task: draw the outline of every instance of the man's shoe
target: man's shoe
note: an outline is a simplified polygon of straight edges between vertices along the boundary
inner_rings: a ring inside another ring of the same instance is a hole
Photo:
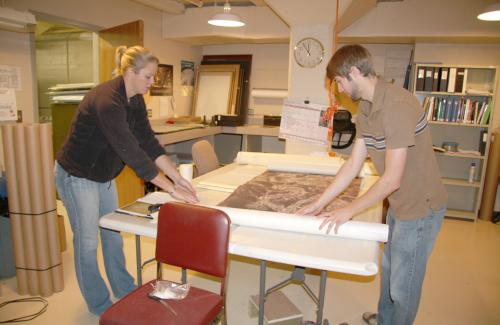
[[[364,312],[366,313],[363,313],[362,318],[366,324],[371,325],[378,325],[377,317],[377,313],[368,312]]]

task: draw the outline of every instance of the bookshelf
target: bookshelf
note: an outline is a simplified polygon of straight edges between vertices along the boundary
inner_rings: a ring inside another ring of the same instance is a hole
[[[427,118],[434,147],[442,147],[443,142],[454,142],[458,144],[458,152],[435,152],[443,181],[447,189],[449,197],[446,216],[455,218],[476,221],[481,201],[491,136],[494,107],[494,92],[496,88],[497,67],[485,66],[471,66],[415,64],[412,83],[412,91],[420,102]],[[476,166],[474,179],[469,183],[469,170],[472,163]]]

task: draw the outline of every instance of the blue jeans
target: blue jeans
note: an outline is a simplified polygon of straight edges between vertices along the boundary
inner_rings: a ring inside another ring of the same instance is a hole
[[[125,267],[125,258],[123,252],[123,241],[119,232],[99,228],[99,217],[114,211],[117,207],[117,194],[114,180],[106,183],[99,183],[83,178],[71,176],[56,162],[55,175],[57,191],[67,210],[73,233],[74,254],[76,275],[80,289],[90,311],[98,316],[112,305],[107,287],[100,274],[97,262],[98,230],[100,231],[104,261],[106,273],[115,297],[120,298],[126,295],[135,288],[134,280]]]
[[[418,310],[423,282],[426,270],[426,266],[444,217],[445,207],[437,211],[429,210],[428,215],[421,219],[406,221],[397,219],[389,208],[387,215],[387,223],[389,227],[389,234],[388,241],[385,245],[382,261],[381,286],[377,319],[379,324],[388,325],[412,325]]]

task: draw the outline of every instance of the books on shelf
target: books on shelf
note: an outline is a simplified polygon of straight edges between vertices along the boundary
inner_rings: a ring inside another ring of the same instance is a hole
[[[424,87],[424,91],[431,92],[432,92],[433,86],[434,67],[426,67],[425,70]]]
[[[436,67],[434,69],[433,76],[432,87],[432,91],[435,92],[439,91],[440,77],[440,68]]]
[[[428,121],[432,121],[456,123],[469,124],[488,125],[489,123],[491,111],[491,101],[485,98],[481,99],[468,98],[460,96],[426,96],[423,101],[422,106],[425,112]]]
[[[424,89],[425,71],[425,67],[418,67],[417,72],[417,76],[415,89],[418,91],[423,91]]]
[[[457,68],[450,67],[452,68],[449,69],[448,84],[447,92],[454,92],[455,90],[456,76],[457,72]]]
[[[467,76],[467,68],[447,67],[419,66],[417,68],[417,76],[415,86],[415,91],[435,92],[464,93]]]
[[[422,105],[422,111],[431,126],[429,131],[434,144],[433,148],[440,165],[440,170],[443,177],[443,183],[454,189],[449,191],[448,208],[445,215],[475,220],[479,210],[485,181],[485,172],[477,173],[476,177],[469,181],[470,167],[474,162],[477,170],[485,171],[489,158],[487,149],[491,144],[491,136],[496,82],[498,78],[498,68],[490,66],[471,66],[448,64],[435,64],[430,63],[418,63],[414,65],[414,82],[413,93]],[[430,81],[430,71],[432,71],[432,81]],[[455,141],[455,146],[448,144]],[[417,78],[420,71],[420,80]]]
[[[467,69],[463,68],[457,68],[456,76],[455,81],[455,87],[454,92],[457,93],[463,93],[464,91],[465,82],[467,75]]]
[[[486,151],[486,147],[488,140],[488,130],[486,129],[481,129],[480,133],[479,146],[479,153],[480,151],[481,155],[485,155]]]
[[[447,91],[448,83],[448,76],[449,68],[445,67],[441,67],[440,70],[440,83],[438,89],[441,92],[445,92]]]

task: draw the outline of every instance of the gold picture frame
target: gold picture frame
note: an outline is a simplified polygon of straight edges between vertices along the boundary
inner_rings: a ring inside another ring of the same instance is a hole
[[[213,64],[215,65],[200,65],[197,70],[194,95],[193,99],[192,112],[192,116],[205,116],[206,120],[210,121],[213,115],[231,115],[236,114],[236,104],[239,85],[240,67],[238,64],[230,65],[225,64],[223,65]]]

